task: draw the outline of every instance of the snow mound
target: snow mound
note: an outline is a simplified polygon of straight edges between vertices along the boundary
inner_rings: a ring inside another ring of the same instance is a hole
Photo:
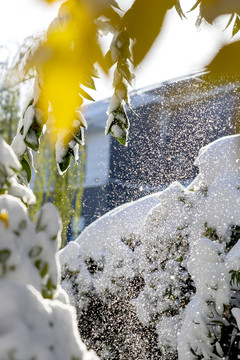
[[[148,351],[144,358],[178,359],[183,360],[227,358],[231,338],[235,339],[238,332],[240,300],[240,247],[239,243],[240,223],[240,135],[233,135],[218,140],[201,149],[195,163],[199,168],[199,174],[187,188],[176,182],[162,192],[129,204],[124,205],[107,214],[88,227],[75,242],[69,244],[60,254],[63,276],[62,286],[70,295],[72,303],[76,306],[79,318],[84,320],[84,314],[92,309],[94,297],[106,305],[127,300],[123,305],[130,313],[125,312],[123,322],[132,326],[132,309],[134,309],[135,327],[140,332],[148,330],[151,337],[156,339],[159,353],[151,346],[155,353],[143,346],[143,351]],[[109,327],[106,313],[98,319],[104,328]],[[94,338],[88,335],[85,340],[97,347]],[[110,345],[107,339],[103,338],[108,351],[105,359],[109,358]],[[93,323],[85,324],[84,335]],[[131,346],[137,346],[140,341],[135,333],[136,342]],[[119,324],[112,324],[117,333]],[[228,340],[224,338],[224,333],[230,334]],[[233,345],[231,349],[232,358],[235,351]]]

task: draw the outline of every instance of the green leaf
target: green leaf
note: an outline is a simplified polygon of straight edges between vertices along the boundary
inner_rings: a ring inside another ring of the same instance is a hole
[[[197,1],[193,6],[188,12],[190,12],[196,9],[199,4],[200,4],[202,0],[197,0]]]
[[[36,260],[34,264],[35,266],[39,271],[41,277],[43,278],[47,275],[48,271],[48,264],[43,262],[43,261],[39,259],[37,260]]]
[[[127,81],[131,86],[132,84],[132,82],[135,76],[134,75],[130,70],[129,67],[129,65],[127,61],[118,61],[117,68],[119,72]]]
[[[111,52],[110,50],[106,53],[105,57],[105,61],[108,69],[109,69],[117,62],[117,58],[116,61],[113,61],[112,59]]]
[[[42,294],[44,298],[52,299],[54,294],[54,290],[56,290],[56,285],[52,283],[51,279],[49,278],[47,281],[47,282],[44,286],[42,290]]]
[[[30,249],[28,256],[31,258],[37,257],[42,251],[42,247],[38,246],[34,246],[34,247]]]
[[[86,78],[85,81],[82,81],[82,85],[87,87],[93,90],[96,90],[95,83],[92,77],[90,76]]]
[[[130,128],[129,127],[129,120],[127,115],[123,106],[120,106],[120,107],[113,111],[112,113],[114,117],[115,123],[120,124],[126,129]]]
[[[55,235],[50,238],[52,241],[56,241],[58,236],[56,235]]]
[[[143,59],[148,52],[159,33],[160,32],[165,15],[168,9],[172,8],[175,4],[174,0],[163,1],[159,0],[135,0],[133,4],[129,10],[125,14],[122,19],[122,28],[126,30],[130,38],[134,39],[135,41],[132,48],[133,60],[135,66],[137,66]]]
[[[114,7],[118,9],[119,10],[121,10],[118,4],[115,0],[108,0],[109,4]]]
[[[119,50],[121,53],[121,58],[124,59],[128,59],[131,57],[130,46],[130,39],[128,34],[125,30],[120,32],[119,33],[115,41],[115,45]]]
[[[38,151],[39,147],[39,143],[37,137],[34,132],[30,130],[26,136],[24,140],[25,144],[31,149],[35,151]]]
[[[70,164],[71,155],[70,148],[69,151],[67,153],[64,157],[63,161],[60,163],[58,163],[59,168],[62,173],[64,173],[68,168]]]
[[[80,87],[80,90],[79,91],[81,96],[87,99],[87,100],[94,101],[95,101],[87,92]]]
[[[81,128],[81,130],[78,134],[73,136],[73,137],[77,144],[82,145],[83,145],[84,141],[83,135],[83,131]]]
[[[183,256],[179,256],[181,257],[175,260],[178,262],[182,262],[183,260]]]
[[[225,30],[229,27],[235,16],[235,13],[232,13],[228,22],[225,28],[223,29]]]
[[[127,144],[128,131],[122,126],[123,125],[114,121],[110,129],[111,133],[111,135],[117,139],[122,145],[126,146]]]
[[[39,140],[42,133],[42,127],[38,122],[35,116],[34,117],[33,121],[28,131],[24,140],[25,144],[30,148],[35,151],[38,151],[40,143],[40,141]]]
[[[126,146],[127,144],[127,132],[123,132],[122,136],[120,137],[116,137],[116,138],[119,142],[121,145]]]
[[[34,264],[37,269],[40,270],[42,262],[42,260],[37,260]]]
[[[239,30],[240,32],[240,18],[237,14],[236,18],[233,28],[232,32],[232,36],[235,36],[238,32]]]
[[[93,67],[90,72],[90,76],[96,78],[100,78],[98,71],[95,67]]]
[[[18,228],[20,229],[18,230],[22,230],[26,229],[27,225],[27,222],[24,218],[19,224]]]
[[[48,264],[46,263],[44,263],[42,268],[40,272],[40,274],[42,278],[45,277],[45,276],[48,272]]]
[[[240,283],[240,271],[230,270],[229,273],[231,274],[230,285],[233,286],[234,284],[234,283],[238,286]]]
[[[34,116],[33,122],[31,126],[30,125],[30,129],[32,129],[35,133],[38,139],[39,139],[42,133],[42,125],[38,123],[36,116]]]
[[[181,19],[185,18],[185,15],[182,10],[181,5],[179,1],[180,0],[176,0],[175,8],[178,14]]]
[[[56,285],[52,283],[51,279],[49,278],[47,282],[46,286],[49,291],[54,290],[56,289]]]
[[[7,261],[11,254],[11,251],[8,249],[2,249],[4,250],[0,250],[0,263],[5,263]]]
[[[23,172],[24,170],[26,174],[26,179],[28,183],[31,181],[31,169],[29,164],[25,158],[23,157],[20,162],[21,162]]]
[[[222,321],[218,320],[212,320],[211,323],[216,324],[222,325],[223,327],[224,323]]]
[[[41,208],[39,213],[36,221],[37,221],[35,226],[36,230],[36,232],[46,231],[44,230],[47,228],[47,224],[43,224],[41,223],[42,219],[42,210]]]

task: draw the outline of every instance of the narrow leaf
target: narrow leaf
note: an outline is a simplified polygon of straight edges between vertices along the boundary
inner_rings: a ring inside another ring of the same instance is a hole
[[[68,151],[63,160],[61,163],[58,163],[58,166],[60,170],[60,174],[61,173],[63,174],[68,168],[70,164],[70,160],[71,156],[70,151]]]
[[[161,29],[162,24],[167,10],[173,7],[175,2],[173,1],[147,0],[135,0],[131,8],[127,11],[123,17],[122,22],[122,28],[125,28],[129,36],[130,37],[135,40],[134,44],[132,48],[133,58],[133,62],[136,67],[143,59],[151,47],[154,41],[158,35]]]
[[[112,60],[111,52],[110,50],[106,53],[105,58],[105,60],[107,68],[109,69],[117,62],[117,58],[115,62]]]
[[[108,0],[109,4],[114,7],[120,10],[121,10],[121,9],[118,4],[117,1],[113,0]]]
[[[128,83],[132,86],[132,81],[133,81],[135,77],[133,73],[130,71],[129,66],[127,62],[128,61],[119,61],[117,67],[120,74],[126,79]]]
[[[30,258],[33,258],[39,256],[42,251],[42,247],[38,246],[35,246],[29,250],[29,254],[28,254]]]
[[[197,1],[194,5],[188,12],[190,12],[196,9],[197,7],[201,2],[201,0],[197,0]]]
[[[80,90],[79,91],[81,96],[91,101],[95,101],[87,92],[80,87]]]
[[[236,16],[236,19],[233,27],[232,36],[236,35],[240,29],[240,17],[238,16]]]
[[[185,18],[185,15],[182,10],[179,0],[176,0],[175,8],[178,14],[181,19]]]
[[[232,13],[226,26],[224,29],[225,30],[229,27],[234,18],[235,14],[236,13]]]
[[[31,169],[29,164],[25,158],[23,157],[21,161],[22,169],[26,174],[26,179],[28,183],[31,181]]]
[[[3,263],[7,261],[11,254],[11,251],[8,249],[2,249],[4,250],[0,250],[0,262]]]

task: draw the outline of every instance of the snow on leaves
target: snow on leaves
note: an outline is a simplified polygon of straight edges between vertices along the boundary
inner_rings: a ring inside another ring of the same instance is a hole
[[[37,215],[34,224],[30,219],[26,208],[21,201],[10,195],[0,195],[0,284],[1,288],[0,299],[0,339],[1,357],[5,359],[20,359],[57,360],[61,359],[72,360],[97,359],[93,352],[88,352],[80,340],[77,328],[75,311],[69,304],[67,295],[60,287],[60,274],[58,261],[56,253],[60,245],[60,232],[61,226],[58,213],[52,204],[46,204]]]
[[[35,197],[33,193],[30,189],[27,182],[26,183],[24,174],[26,169],[19,161],[13,150],[3,139],[0,134],[0,151],[1,155],[0,162],[0,194],[10,194],[19,198],[26,204],[31,204],[35,203]]]
[[[202,149],[196,162],[200,170],[199,174],[186,189],[178,183],[174,183],[159,195],[159,201],[147,214],[142,228],[132,234],[127,234],[126,230],[135,221],[133,211],[131,216],[127,207],[123,225],[122,211],[112,212],[92,224],[79,240],[68,245],[61,253],[61,261],[63,269],[63,285],[77,308],[80,320],[91,313],[91,306],[100,306],[103,317],[97,315],[96,321],[104,330],[111,322],[111,329],[120,328],[119,322],[111,321],[107,312],[102,312],[107,303],[109,311],[115,303],[120,306],[114,311],[120,311],[119,307],[124,306],[124,324],[130,324],[132,331],[138,329],[129,346],[137,348],[141,341],[141,331],[151,337],[151,351],[146,343],[142,347],[142,353],[137,353],[138,358],[151,358],[190,360],[201,359],[235,359],[238,349],[240,295],[239,288],[239,232],[240,204],[239,181],[240,135],[220,139]],[[114,338],[108,343],[109,337],[104,338],[101,331],[94,326],[95,339],[87,328],[95,325],[91,321],[82,327],[84,339],[100,353],[102,358],[118,358],[113,347]],[[123,353],[124,345],[117,341],[118,351]],[[102,224],[110,224],[109,234],[105,232]],[[99,335],[102,340],[101,347],[97,341]],[[93,303],[93,299],[98,299],[97,305]],[[132,204],[133,209],[137,206],[137,202]],[[119,302],[124,296],[125,303]],[[118,220],[119,226],[116,232]]]

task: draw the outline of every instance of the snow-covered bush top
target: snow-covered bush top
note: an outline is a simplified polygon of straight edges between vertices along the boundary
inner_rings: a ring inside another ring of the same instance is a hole
[[[12,279],[16,281],[34,286],[39,291],[47,298],[52,298],[56,288],[59,286],[59,274],[58,263],[55,258],[56,251],[59,249],[60,241],[60,220],[55,208],[52,204],[46,204],[37,215],[35,224],[33,224],[29,218],[26,207],[16,198],[9,195],[4,195],[0,197],[0,222],[1,236],[0,249],[0,261],[2,252],[4,261],[1,264],[1,277]]]
[[[103,294],[107,288],[109,292],[114,293],[119,291],[118,279],[127,274],[129,279],[135,276],[132,251],[123,241],[119,241],[119,237],[127,240],[133,233],[135,234],[141,229],[145,215],[152,207],[158,203],[158,198],[159,194],[153,194],[132,203],[125,204],[113,210],[94,222],[81,233],[77,240],[68,244],[60,253],[60,260],[62,265],[66,264],[68,270],[78,273],[78,284],[84,284],[84,291],[94,288],[98,294]],[[92,262],[98,264],[100,270],[93,277],[90,269]],[[112,281],[116,277],[116,282]],[[125,268],[128,267],[128,272]]]
[[[30,189],[26,183],[25,185],[23,179],[21,179],[19,174],[22,168],[22,166],[19,161],[13,150],[3,139],[0,134],[0,152],[1,156],[0,157],[0,194],[7,193],[17,197],[21,198],[23,202],[27,204],[31,204],[35,202],[35,197],[33,193]]]
[[[10,195],[0,195],[0,202],[0,333],[0,358],[6,360],[16,359],[21,360],[31,359],[40,360],[92,360],[97,358],[94,354],[88,352],[80,339],[77,327],[75,309],[69,305],[68,295],[60,288],[60,271],[56,253],[60,246],[60,238],[61,224],[59,216],[53,204],[46,204],[37,215],[34,224],[29,218],[27,209],[20,200]]]
[[[74,242],[70,244],[62,251],[60,256],[63,269],[63,286],[70,295],[72,301],[77,307],[80,321],[93,305],[92,297],[96,297],[104,304],[119,303],[121,307],[123,298],[127,301],[129,314],[125,314],[123,323],[132,322],[132,308],[136,313],[135,323],[139,329],[139,321],[142,325],[142,329],[154,329],[158,336],[158,345],[162,359],[221,359],[224,355],[226,359],[234,359],[235,344],[229,351],[231,339],[235,339],[238,331],[240,300],[239,290],[240,278],[239,234],[240,230],[240,135],[235,135],[219,139],[201,150],[195,164],[199,167],[199,176],[186,188],[176,182],[157,195],[158,203],[146,209],[141,209],[142,224],[138,223],[133,232],[131,224],[135,221],[134,211],[135,203],[126,208],[119,214],[117,210],[105,216],[94,223]],[[93,335],[85,329],[85,340],[97,349],[103,358],[121,358],[114,354],[114,350],[105,338],[105,347],[100,348]],[[98,320],[104,328],[108,328],[108,321],[99,315]],[[118,323],[111,323],[117,334]],[[138,354],[138,358],[150,357],[149,353],[144,355]],[[137,340],[131,346],[137,346],[139,339],[135,333]],[[108,221],[108,230],[104,231],[104,225]]]

